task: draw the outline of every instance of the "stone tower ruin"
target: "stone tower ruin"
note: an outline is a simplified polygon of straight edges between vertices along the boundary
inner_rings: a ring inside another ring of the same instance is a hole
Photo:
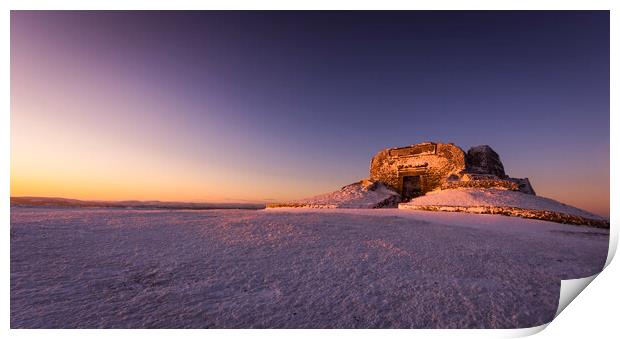
[[[511,178],[506,175],[498,154],[488,145],[477,146],[473,147],[466,153],[459,147],[451,143],[447,144],[431,142],[425,142],[409,146],[385,149],[379,152],[372,158],[370,168],[370,180],[379,181],[401,194],[401,198],[405,201],[434,190],[472,187],[483,188],[500,188],[520,191],[530,194],[535,193],[528,179]]]

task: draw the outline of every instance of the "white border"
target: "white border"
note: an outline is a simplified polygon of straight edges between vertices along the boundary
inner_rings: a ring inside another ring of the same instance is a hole
[[[611,113],[611,131],[618,131],[617,87],[618,71],[618,43],[613,39],[618,37],[618,1],[604,1],[600,0],[580,1],[525,0],[519,1],[464,0],[418,2],[406,1],[350,1],[328,0],[302,1],[268,0],[263,1],[243,0],[214,2],[183,0],[170,1],[154,0],[146,2],[127,0],[111,0],[103,2],[70,0],[52,1],[2,1],[2,45],[5,49],[2,58],[5,74],[2,84],[4,99],[0,127],[2,132],[1,145],[0,175],[3,179],[0,186],[1,215],[4,227],[1,234],[3,259],[1,263],[4,288],[1,293],[3,303],[1,320],[7,336],[28,338],[37,337],[80,338],[85,336],[101,338],[111,336],[149,338],[181,335],[185,337],[202,337],[206,335],[212,338],[246,337],[261,338],[284,337],[314,338],[318,335],[334,335],[352,338],[378,337],[388,335],[431,335],[435,337],[513,337],[533,334],[547,327],[539,336],[546,337],[563,337],[577,335],[581,336],[594,334],[598,337],[613,337],[617,330],[615,326],[618,300],[619,272],[618,264],[609,265],[617,247],[618,233],[614,226],[618,218],[617,209],[611,208],[611,241],[607,267],[575,301],[550,324],[530,329],[508,330],[208,330],[21,330],[9,330],[10,310],[9,298],[10,294],[9,266],[10,254],[9,222],[10,134],[10,43],[9,9],[29,10],[40,9],[167,9],[171,10],[190,9],[371,9],[464,10],[488,9],[507,10],[611,10]],[[618,149],[618,137],[611,132],[611,174],[617,173],[619,155],[613,151]],[[611,207],[618,204],[619,181],[611,175]]]

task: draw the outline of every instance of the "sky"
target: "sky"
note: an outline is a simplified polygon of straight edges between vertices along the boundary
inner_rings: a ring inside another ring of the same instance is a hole
[[[11,196],[50,196],[82,199],[238,202],[265,202],[295,199],[331,191],[368,176],[370,158],[383,148],[409,145],[425,141],[452,142],[466,150],[473,145],[488,144],[499,153],[508,176],[529,178],[536,193],[609,217],[610,94],[609,73],[609,12],[605,11],[517,11],[285,12],[197,12],[11,11]]]

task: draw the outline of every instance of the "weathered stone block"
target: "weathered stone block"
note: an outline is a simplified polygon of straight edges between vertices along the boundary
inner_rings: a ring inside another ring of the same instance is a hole
[[[389,187],[400,193],[407,200],[413,197],[438,188],[450,177],[458,176],[466,168],[464,151],[453,144],[426,142],[420,144],[404,147],[385,149],[376,154],[371,161],[370,172],[370,179],[383,182]]]
[[[503,165],[498,154],[488,145],[474,146],[466,153],[456,145],[430,142],[426,142],[410,146],[386,149],[379,152],[372,158],[370,168],[370,179],[381,182],[402,195],[402,199],[406,201],[415,197],[437,189],[478,187],[483,188],[489,188],[493,187],[519,191],[530,194],[535,195],[533,188],[527,179],[509,178],[505,173]]]
[[[471,173],[486,174],[494,175],[500,178],[506,178],[506,176],[503,165],[498,154],[488,145],[481,145],[470,148],[467,153],[466,159],[467,171]]]

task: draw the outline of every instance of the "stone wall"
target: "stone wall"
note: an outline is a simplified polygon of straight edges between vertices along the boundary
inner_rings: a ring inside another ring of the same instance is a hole
[[[549,221],[566,224],[582,225],[608,229],[610,225],[609,221],[600,219],[592,219],[570,214],[551,211],[527,209],[515,207],[503,206],[455,206],[433,205],[419,205],[399,204],[399,209],[407,209],[429,211],[456,212],[462,212],[480,214],[496,214]]]
[[[517,182],[501,179],[486,179],[482,180],[456,181],[447,181],[441,185],[441,189],[447,189],[470,188],[496,188],[510,190],[515,191],[519,191],[519,185]]]
[[[466,169],[465,155],[464,151],[453,144],[447,144],[428,142],[405,147],[385,149],[376,154],[371,160],[370,173],[370,179],[380,181],[398,192],[402,191],[402,181],[404,176],[415,175],[420,175],[421,181],[422,191],[427,192],[438,188],[451,177],[459,177],[461,172]]]
[[[465,153],[462,149],[452,143],[448,144],[429,142],[425,142],[405,147],[390,148],[380,151],[372,158],[370,166],[370,179],[382,182],[392,189],[403,195],[403,177],[408,176],[420,176],[421,194],[437,189],[464,188],[490,188],[494,187],[520,191],[524,193],[536,195],[528,179],[511,178],[505,174],[503,165],[497,152],[487,145],[474,146]]]

